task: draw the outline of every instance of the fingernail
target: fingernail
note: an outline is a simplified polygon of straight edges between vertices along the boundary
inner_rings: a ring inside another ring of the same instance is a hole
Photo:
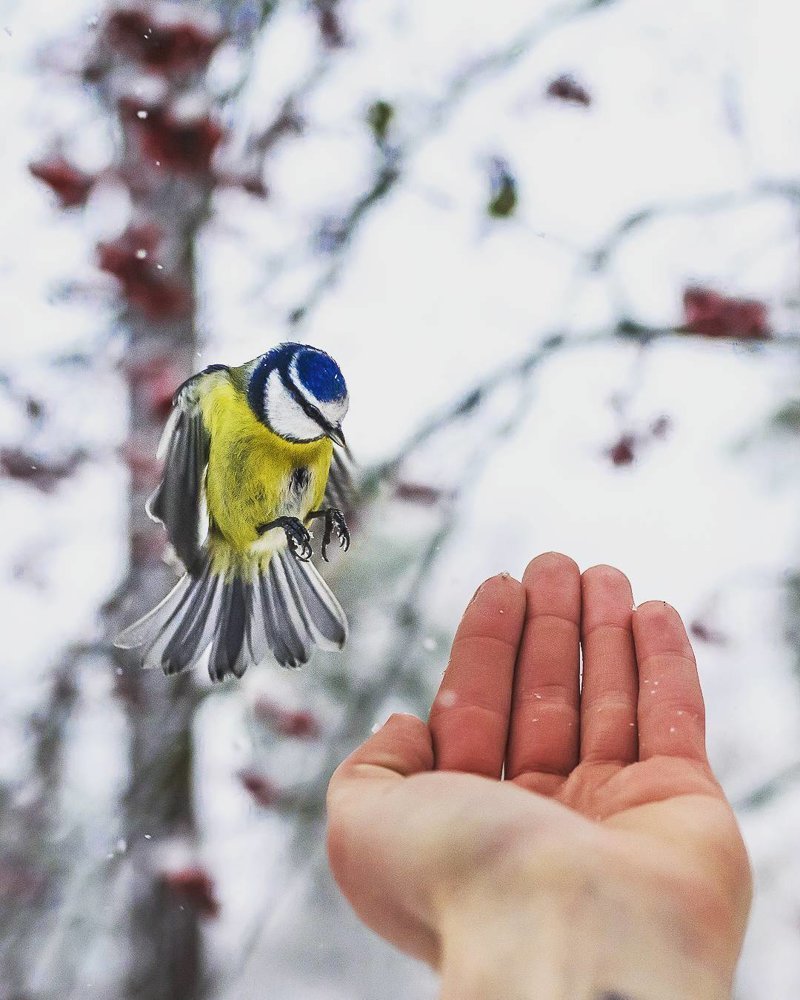
[[[477,598],[482,589],[485,585],[487,581],[483,581],[478,587],[474,593],[468,604],[469,607]]]
[[[484,580],[478,587],[467,605],[468,608],[475,601],[482,590],[486,585],[494,580],[500,579],[505,580],[511,579],[511,575],[507,570],[497,574]]]
[[[375,722],[371,728],[371,732],[373,735],[380,731],[391,719],[395,713],[391,713],[381,720]]]

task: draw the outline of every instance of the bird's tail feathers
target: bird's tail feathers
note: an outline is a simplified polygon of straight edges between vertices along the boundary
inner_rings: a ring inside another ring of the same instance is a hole
[[[253,662],[260,662],[270,650],[282,666],[295,667],[307,662],[314,646],[329,650],[342,648],[347,638],[347,619],[341,607],[313,564],[299,560],[286,549],[273,554],[265,570],[257,574],[251,584],[252,592],[246,639]]]
[[[340,605],[311,562],[300,562],[287,548],[259,561],[240,567],[223,569],[208,551],[197,574],[185,574],[163,601],[117,637],[114,644],[122,648],[144,647],[144,667],[160,667],[169,675],[194,666],[210,644],[209,673],[214,682],[231,675],[240,677],[251,663],[260,663],[272,654],[282,666],[295,667],[307,662],[315,645],[325,649],[341,649],[347,637],[347,619]]]

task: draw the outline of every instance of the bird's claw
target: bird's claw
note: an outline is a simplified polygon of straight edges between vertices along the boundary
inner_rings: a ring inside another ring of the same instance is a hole
[[[289,519],[289,523],[284,528],[288,543],[294,555],[301,561],[308,561],[312,555],[311,536],[308,530],[299,519]]]
[[[331,507],[325,513],[325,523],[321,551],[323,560],[328,561],[327,548],[332,540],[335,531],[340,548],[346,551],[349,549],[350,541],[350,534],[343,514],[339,509]]]
[[[311,537],[310,533],[303,523],[297,518],[291,517],[281,517],[260,526],[257,529],[259,535],[270,529],[279,527],[284,530],[287,542],[293,554],[301,561],[308,561],[312,555]]]

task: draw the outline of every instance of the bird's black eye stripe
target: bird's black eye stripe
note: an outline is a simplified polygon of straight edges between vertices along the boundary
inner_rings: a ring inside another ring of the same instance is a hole
[[[292,397],[298,404],[309,418],[320,426],[325,431],[331,430],[331,426],[321,413],[320,410],[307,400],[294,383],[289,374],[288,365],[282,365],[280,369],[280,373],[282,381]]]

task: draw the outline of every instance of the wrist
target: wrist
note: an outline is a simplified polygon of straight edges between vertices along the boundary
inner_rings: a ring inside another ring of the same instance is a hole
[[[463,889],[443,912],[440,928],[442,1000],[631,1000],[730,1000],[735,962],[707,944],[708,928],[696,926],[678,900],[649,886],[632,885],[629,871],[615,877],[605,864],[579,871],[574,864],[570,867],[547,866],[548,880],[519,871],[499,874],[489,889],[486,884]]]

